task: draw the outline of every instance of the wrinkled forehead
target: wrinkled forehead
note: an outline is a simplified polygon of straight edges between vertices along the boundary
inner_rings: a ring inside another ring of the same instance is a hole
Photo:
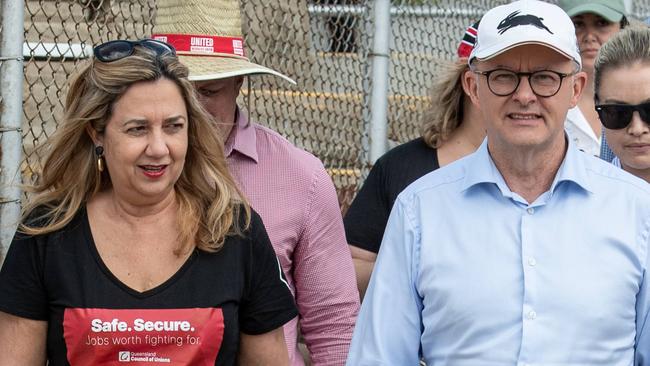
[[[548,46],[536,44],[527,44],[514,47],[498,55],[485,60],[475,59],[472,63],[474,67],[481,67],[502,68],[511,69],[516,71],[535,70],[542,70],[547,69],[568,72],[574,71],[578,66],[575,62],[564,54]]]

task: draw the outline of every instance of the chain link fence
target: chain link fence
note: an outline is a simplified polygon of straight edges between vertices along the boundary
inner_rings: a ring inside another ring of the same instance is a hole
[[[135,39],[148,36],[155,16],[155,0],[25,0],[24,96],[23,146],[25,157],[22,169],[24,181],[29,183],[39,172],[41,158],[33,148],[46,140],[56,128],[62,117],[67,89],[67,80],[75,71],[80,62],[92,53],[92,45],[109,40],[122,38]]]
[[[370,89],[370,73],[369,56],[372,43],[372,23],[370,18],[374,1],[346,0],[286,0],[270,2],[261,0],[245,0],[243,4],[246,41],[253,61],[276,69],[294,78],[298,82],[294,87],[268,76],[251,77],[250,92],[253,118],[268,125],[298,145],[313,153],[321,159],[332,177],[339,192],[339,199],[343,207],[347,206],[353,197],[359,179],[362,175],[362,157],[367,148],[367,143],[364,139],[367,122],[369,118],[368,93]]]
[[[428,106],[428,89],[441,64],[457,59],[456,52],[459,43],[467,27],[480,19],[483,14],[492,7],[506,3],[508,1],[481,0],[467,1],[442,0],[431,3],[422,1],[422,5],[413,6],[414,0],[396,1],[392,17],[393,29],[393,39],[390,76],[389,139],[395,143],[401,143],[419,136],[423,112]]]
[[[242,106],[249,104],[253,119],[274,129],[297,145],[313,153],[321,159],[335,182],[342,210],[346,209],[370,167],[368,160],[369,141],[367,132],[371,113],[369,92],[372,86],[371,80],[374,0],[241,0],[242,14],[248,52],[253,61],[273,68],[294,78],[298,83],[295,87],[271,76],[253,76],[243,89]],[[41,158],[33,147],[47,140],[61,120],[67,80],[82,60],[92,53],[92,45],[114,39],[135,39],[149,36],[155,23],[156,0],[25,0],[24,91],[23,149],[25,156],[22,168],[24,181],[28,182],[38,174]],[[391,5],[392,38],[391,36],[388,103],[388,136],[392,146],[418,136],[423,111],[427,106],[427,92],[440,62],[454,59],[457,45],[467,26],[478,19],[487,10],[507,0],[392,0]],[[635,0],[632,9],[633,18],[644,19],[650,16],[650,0]]]

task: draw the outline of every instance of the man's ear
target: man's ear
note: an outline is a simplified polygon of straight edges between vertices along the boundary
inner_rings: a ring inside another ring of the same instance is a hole
[[[237,76],[236,85],[236,90],[240,90],[240,89],[243,84],[244,76]]]
[[[572,77],[573,81],[572,90],[571,105],[571,109],[577,105],[581,95],[585,87],[587,82],[594,82],[588,80],[587,74],[583,71],[577,73]]]
[[[478,79],[477,81],[478,74],[473,73],[472,71],[468,69],[462,74],[461,79],[463,91],[469,96],[473,104],[478,107],[480,106],[479,102],[478,93]]]

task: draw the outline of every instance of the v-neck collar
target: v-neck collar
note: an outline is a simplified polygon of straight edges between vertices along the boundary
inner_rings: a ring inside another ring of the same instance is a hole
[[[177,282],[191,266],[196,259],[197,255],[196,249],[194,250],[179,269],[171,276],[160,284],[148,290],[141,292],[130,287],[123,282],[116,276],[113,273],[103,260],[100,255],[93,237],[90,225],[87,209],[84,206],[82,214],[82,220],[83,234],[89,249],[98,266],[108,279],[125,292],[134,297],[139,298],[147,298],[153,296],[162,292]]]

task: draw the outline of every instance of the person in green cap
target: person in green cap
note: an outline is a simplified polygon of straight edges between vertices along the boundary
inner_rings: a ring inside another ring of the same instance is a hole
[[[559,5],[571,18],[575,26],[580,52],[583,70],[588,74],[588,81],[577,106],[569,110],[565,123],[565,128],[570,139],[582,150],[591,155],[600,156],[609,161],[613,157],[601,156],[601,147],[606,147],[606,143],[603,141],[601,124],[595,109],[593,81],[595,59],[601,46],[612,36],[628,24],[625,7],[622,0],[560,0]]]

